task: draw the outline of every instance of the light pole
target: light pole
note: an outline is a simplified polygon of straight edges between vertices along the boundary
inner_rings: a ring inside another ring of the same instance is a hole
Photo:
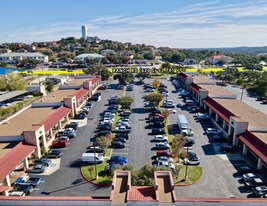
[[[96,161],[96,157],[95,144],[94,146],[94,153],[95,167],[95,177],[96,181],[98,179],[97,170]]]
[[[185,178],[186,182],[188,178],[187,175],[187,170],[188,162],[186,162],[186,167]],[[189,147],[187,147],[187,159],[188,157],[188,151]]]

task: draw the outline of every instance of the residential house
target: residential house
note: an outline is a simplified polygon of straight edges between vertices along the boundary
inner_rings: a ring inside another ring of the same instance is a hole
[[[198,60],[191,58],[187,58],[180,62],[182,65],[192,65],[197,64],[200,62]]]
[[[94,53],[95,54],[81,54],[75,57],[75,61],[76,60],[86,61],[88,59],[92,59],[96,58],[100,60],[101,61],[104,56]]]
[[[119,54],[119,55],[124,56],[130,56],[132,52],[127,50],[122,50],[124,51],[120,51]]]
[[[0,53],[11,53],[12,51],[13,50],[7,49],[0,49]]]
[[[106,56],[108,53],[110,56],[114,56],[118,54],[113,50],[107,49],[108,50],[103,50],[101,51],[101,55]]]
[[[30,52],[26,52],[28,53],[5,53],[0,55],[0,61],[2,61],[10,63],[16,63],[17,59],[22,60],[27,59],[31,59],[38,60],[44,63],[45,63],[49,61],[48,56],[37,52],[36,53]]]
[[[87,36],[87,41],[90,42],[94,42],[98,43],[102,40],[100,39],[96,36],[95,37],[91,37]]]
[[[15,52],[20,53],[24,53],[29,52],[27,50],[23,49],[19,49]]]
[[[228,63],[232,62],[234,58],[223,55],[216,55],[218,56],[213,56],[207,57],[205,58],[205,62],[208,62],[213,65],[217,64],[219,60],[225,60],[227,64]]]

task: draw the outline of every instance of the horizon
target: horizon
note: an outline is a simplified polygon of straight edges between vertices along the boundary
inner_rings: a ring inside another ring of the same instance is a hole
[[[267,31],[267,0],[254,0],[248,1],[236,0],[234,3],[229,0],[202,1],[192,0],[189,2],[179,2],[172,0],[167,3],[160,1],[144,1],[126,2],[120,1],[112,2],[104,0],[100,4],[97,2],[86,2],[78,0],[73,5],[73,1],[67,0],[63,3],[49,0],[45,2],[37,2],[30,0],[26,2],[16,0],[11,2],[6,2],[2,4],[2,15],[8,17],[1,22],[0,43],[22,42],[29,44],[33,42],[48,41],[58,41],[62,38],[70,37],[81,38],[81,25],[87,26],[88,36],[97,36],[101,39],[105,39],[122,42],[130,42],[134,44],[141,44],[152,45],[156,47],[162,47],[192,49],[250,47],[264,47],[267,43],[266,35]],[[12,15],[10,15],[10,8],[12,8]]]

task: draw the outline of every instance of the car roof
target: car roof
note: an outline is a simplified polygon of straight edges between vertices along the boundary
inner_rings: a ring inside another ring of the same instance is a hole
[[[122,157],[120,156],[113,156],[109,159],[122,159]]]

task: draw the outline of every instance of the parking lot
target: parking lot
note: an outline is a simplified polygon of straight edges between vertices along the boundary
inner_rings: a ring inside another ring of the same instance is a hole
[[[108,81],[111,87],[102,91],[101,101],[95,103],[87,116],[87,124],[82,120],[82,125],[78,128],[76,137],[70,140],[69,145],[65,148],[61,149],[63,153],[59,169],[50,175],[41,175],[42,181],[40,185],[34,189],[33,195],[38,196],[42,195],[59,196],[89,196],[109,196],[111,189],[109,186],[96,186],[89,183],[83,179],[80,173],[80,166],[82,165],[81,156],[91,144],[90,140],[95,135],[100,118],[101,113],[108,107],[107,100],[113,95],[121,96],[124,90],[114,90],[117,81]],[[176,197],[248,197],[250,194],[244,188],[243,182],[241,180],[241,175],[238,175],[236,170],[240,166],[246,165],[246,163],[239,154],[222,154],[218,149],[218,145],[211,144],[210,137],[205,134],[205,128],[212,127],[212,123],[200,123],[195,121],[194,114],[188,112],[187,107],[181,108],[174,108],[178,114],[185,114],[189,125],[189,128],[193,130],[194,134],[192,138],[196,141],[192,151],[196,153],[201,159],[201,165],[204,169],[204,175],[201,181],[194,185],[186,187],[175,187]],[[154,150],[155,142],[151,142],[154,136],[152,135],[146,119],[149,113],[144,107],[144,91],[143,86],[135,85],[134,90],[126,92],[126,96],[131,96],[135,100],[131,107],[133,111],[130,122],[132,129],[129,140],[127,140],[125,149],[113,149],[112,155],[120,155],[128,158],[128,162],[133,164],[137,169],[147,163],[151,164],[154,160],[157,150]],[[176,105],[183,102],[182,98],[178,96],[178,92],[174,88],[170,81],[163,79],[161,81],[168,86],[169,95],[168,99],[172,99]],[[168,119],[173,126],[173,134],[179,131],[177,127],[177,114],[171,114]],[[148,78],[147,83],[153,81]]]

